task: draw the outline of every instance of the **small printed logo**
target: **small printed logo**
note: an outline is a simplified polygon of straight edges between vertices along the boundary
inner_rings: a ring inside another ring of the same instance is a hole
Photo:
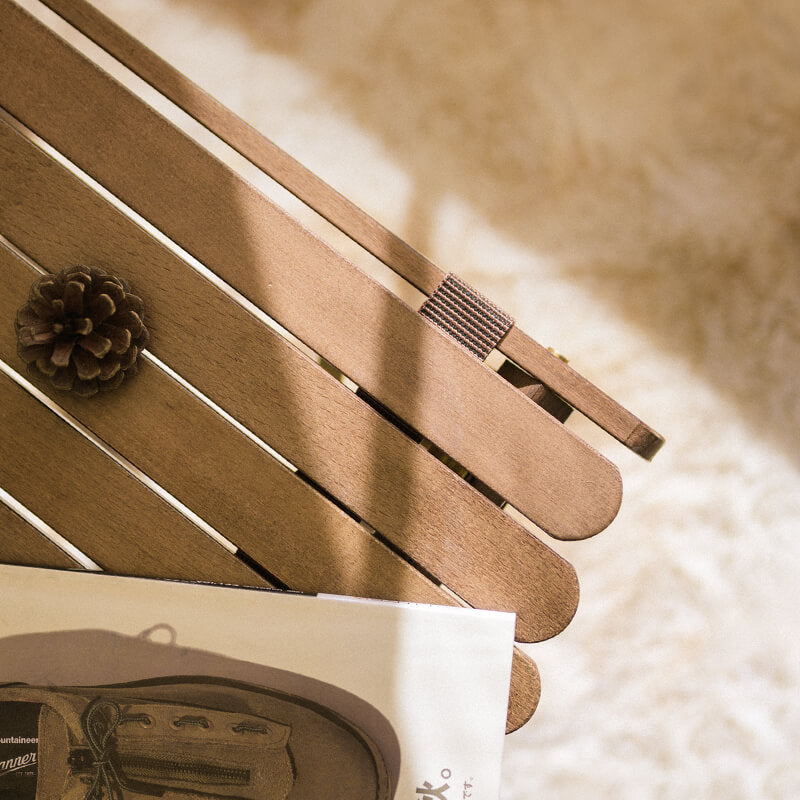
[[[446,782],[436,789],[431,782],[425,781],[422,786],[416,789],[416,793],[421,796],[419,800],[448,800],[445,793],[451,788]],[[442,769],[441,776],[445,781],[450,778],[452,773],[449,769]]]
[[[0,777],[27,767],[31,767],[37,763],[37,752],[31,752],[24,755],[16,756],[0,762]]]

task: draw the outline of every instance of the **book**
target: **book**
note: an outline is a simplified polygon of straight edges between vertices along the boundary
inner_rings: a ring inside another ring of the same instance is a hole
[[[37,789],[53,793],[65,786],[78,797],[104,797],[118,789],[124,798],[201,796],[258,800],[497,800],[516,619],[509,613],[246,588],[0,565],[0,800],[37,800]]]

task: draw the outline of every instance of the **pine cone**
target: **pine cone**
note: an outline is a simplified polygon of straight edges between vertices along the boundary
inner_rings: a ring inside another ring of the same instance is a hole
[[[15,322],[18,341],[18,352],[34,376],[46,376],[55,388],[66,391],[70,390],[84,397],[119,387],[125,378],[135,375],[138,355],[148,342],[148,333],[143,323],[143,304],[140,298],[131,292],[126,282],[97,268],[78,265],[65,268],[57,274],[41,276],[32,286],[27,303],[19,309]]]

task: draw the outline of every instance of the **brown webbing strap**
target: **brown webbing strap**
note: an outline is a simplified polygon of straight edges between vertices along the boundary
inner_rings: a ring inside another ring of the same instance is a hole
[[[501,341],[514,323],[514,319],[453,273],[448,273],[430,297],[425,301],[420,309],[420,313],[441,328],[478,358],[483,361]]]

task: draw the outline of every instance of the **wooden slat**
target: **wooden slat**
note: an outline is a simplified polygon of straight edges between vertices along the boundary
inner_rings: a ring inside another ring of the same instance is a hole
[[[615,466],[448,338],[445,334],[312,235],[270,201],[9,0],[0,0],[0,67],[6,76],[0,84],[3,105],[254,302],[504,497],[546,531],[561,538],[583,538],[604,529],[618,512],[622,484]]]
[[[664,444],[664,438],[617,403],[558,357],[530,337],[517,326],[512,326],[502,343],[501,351],[563,397],[576,409],[592,419],[630,449],[647,460],[651,460]]]
[[[97,403],[55,390],[44,379],[35,384],[93,432],[252,557],[286,585],[295,590],[455,605],[452,596],[432,583],[353,520],[149,361],[142,360],[137,378]],[[38,273],[7,248],[0,246],[0,272],[3,289],[0,299],[0,319],[12,319]],[[10,325],[0,326],[0,357],[10,363],[16,363],[16,337]]]
[[[515,646],[512,658],[511,684],[506,733],[510,733],[523,725],[533,716],[540,700],[541,692],[540,676],[535,662],[519,648]],[[525,694],[519,691],[518,686],[523,686],[526,690]]]
[[[77,568],[79,564],[5,504],[0,501],[0,563],[30,566],[62,568]]]
[[[126,574],[147,574],[154,577],[209,580],[255,586],[267,585],[265,581],[168,505],[3,373],[0,377],[0,484],[21,503],[105,569]]]
[[[425,294],[430,295],[444,278],[442,270],[338,192],[99,11],[85,0],[42,0],[45,4],[225,142]],[[663,438],[631,413],[515,326],[497,348],[541,380],[545,381],[572,405],[643,458],[651,459],[664,442]]]
[[[54,270],[70,263],[93,263],[128,278],[145,300],[154,353],[344,503],[472,605],[516,611],[520,640],[538,640],[554,635],[570,621],[578,601],[577,581],[572,567],[353,394],[346,387],[223,294],[18,133],[0,124],[0,160],[4,165],[0,194],[0,231],[42,266]]]

